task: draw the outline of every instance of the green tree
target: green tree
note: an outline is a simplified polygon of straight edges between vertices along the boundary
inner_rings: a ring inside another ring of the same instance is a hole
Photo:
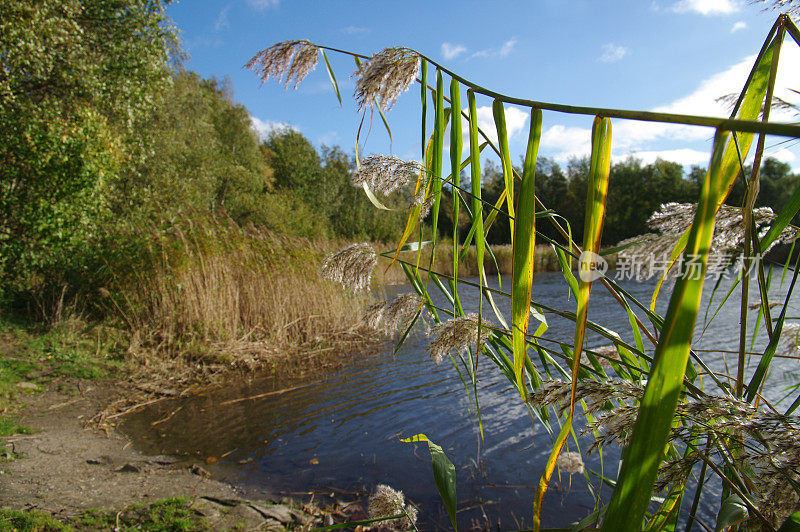
[[[0,181],[0,287],[21,290],[33,287],[50,272],[58,271],[88,247],[108,211],[107,184],[131,154],[130,146],[136,141],[132,127],[136,120],[151,109],[154,97],[169,80],[168,51],[174,42],[174,31],[166,22],[163,0],[36,0],[29,2],[0,0]]]
[[[238,222],[248,222],[261,217],[261,196],[272,191],[271,170],[266,163],[247,109],[232,102],[227,86],[213,79],[205,80],[190,72],[179,72],[165,91],[158,109],[136,127],[147,140],[141,144],[146,149],[139,164],[132,165],[123,172],[117,183],[118,191],[114,196],[125,203],[118,204],[116,210],[122,216],[130,206],[168,217],[177,211],[188,209],[211,211],[223,209]]]

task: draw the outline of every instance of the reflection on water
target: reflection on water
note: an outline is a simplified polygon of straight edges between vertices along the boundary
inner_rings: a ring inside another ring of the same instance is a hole
[[[136,446],[145,452],[183,455],[195,459],[213,457],[218,461],[209,467],[217,477],[248,488],[284,492],[334,489],[365,492],[379,483],[390,484],[420,506],[424,528],[446,528],[447,519],[432,480],[430,461],[425,445],[400,443],[399,438],[423,433],[442,446],[457,468],[459,519],[465,525],[487,519],[505,529],[529,525],[534,491],[551,447],[551,437],[543,427],[536,426],[510,385],[485,356],[479,364],[479,398],[486,439],[479,448],[477,416],[453,365],[446,361],[436,367],[427,356],[425,337],[411,337],[394,356],[391,351],[355,356],[345,367],[310,383],[282,383],[267,379],[237,384],[179,401],[165,401],[127,418],[123,429],[133,437]],[[554,478],[542,513],[545,527],[564,527],[588,515],[595,505],[582,476]],[[736,349],[738,345],[739,293],[732,295],[712,324],[701,337],[702,323],[698,323],[696,349]],[[625,341],[633,342],[627,315],[601,285],[593,290],[589,318],[619,333]],[[549,306],[574,311],[574,299],[567,299],[567,286],[559,273],[540,273],[534,280],[534,299]],[[796,361],[784,359],[776,363],[764,394],[774,402],[797,376]],[[589,469],[616,477],[618,453],[608,448],[601,459],[597,452],[585,459]],[[549,315],[547,337],[570,343],[574,333],[574,323]],[[623,287],[643,303],[648,303],[654,283],[623,282]],[[725,354],[704,351],[705,360],[715,369],[725,370]],[[460,291],[465,310],[477,308],[477,292]],[[588,334],[588,348],[608,344],[599,334]],[[591,479],[606,503],[611,491]],[[659,312],[664,312],[669,294],[666,288],[659,303]],[[715,297],[721,301],[730,284],[723,282]],[[501,310],[508,316],[511,303],[498,299]],[[763,335],[756,343],[756,350],[765,348]],[[756,359],[748,365],[748,375],[755,371]],[[707,508],[704,514],[711,520],[715,509]],[[707,283],[704,301],[708,301],[711,285]],[[799,315],[794,304],[788,315]]]

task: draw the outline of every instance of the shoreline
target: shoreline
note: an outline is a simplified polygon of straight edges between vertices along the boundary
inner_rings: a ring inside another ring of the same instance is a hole
[[[33,518],[42,514],[82,530],[105,529],[104,525],[94,527],[83,524],[87,514],[126,515],[139,513],[145,516],[147,509],[171,501],[193,515],[199,528],[218,530],[261,530],[308,529],[365,518],[359,501],[335,501],[325,506],[317,506],[314,502],[291,499],[270,494],[255,501],[230,484],[215,480],[200,464],[181,462],[170,456],[146,455],[133,448],[130,439],[121,431],[92,427],[91,419],[114,397],[125,393],[131,384],[123,382],[70,380],[58,382],[58,390],[46,389],[20,400],[19,421],[35,432],[1,438],[13,457],[0,462],[2,521],[9,518],[9,511],[21,511]]]
[[[3,377],[0,401],[0,530],[62,530],[104,530],[131,527],[148,529],[213,530],[302,530],[365,519],[365,500],[314,496],[289,498],[271,490],[253,492],[216,479],[201,456],[187,460],[169,455],[150,455],[133,448],[131,439],[119,424],[125,415],[162,400],[198,393],[232,380],[270,378],[283,382],[305,382],[344,364],[359,351],[377,349],[385,343],[385,338],[368,341],[358,333],[283,349],[268,349],[251,364],[188,364],[183,359],[164,359],[156,366],[149,357],[132,357],[124,364],[109,367],[89,379],[69,373],[59,360],[31,352],[31,336],[0,334],[0,362],[17,370]],[[161,522],[148,526],[163,513],[183,523],[175,526]],[[106,367],[100,359],[91,364]],[[251,347],[267,347],[262,342]]]

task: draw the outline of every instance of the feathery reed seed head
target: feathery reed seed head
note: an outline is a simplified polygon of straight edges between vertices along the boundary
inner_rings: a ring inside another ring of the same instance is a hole
[[[597,355],[598,363],[605,368],[610,368],[610,361],[620,361],[620,357],[616,345],[607,345],[605,346],[598,347],[590,349]],[[590,361],[584,350],[581,355],[581,362],[587,365],[591,365]]]
[[[321,277],[340,283],[344,286],[356,290],[361,290],[369,287],[372,273],[377,264],[377,255],[373,248],[367,243],[356,243],[350,245],[338,252],[327,255],[321,267]]]
[[[567,452],[560,454],[556,462],[557,467],[561,470],[571,475],[576,473],[580,474],[584,474],[584,466],[581,454],[577,452]]]
[[[628,400],[637,401],[642,397],[643,387],[625,380],[613,379],[602,381],[588,380],[579,380],[576,387],[576,400],[582,400],[586,402],[586,413],[593,413],[602,409],[612,399],[623,401]],[[540,387],[529,395],[529,402],[535,406],[540,407],[559,406],[564,407],[569,404],[571,393],[571,383],[558,380],[543,380]]]
[[[593,422],[588,424],[583,432],[596,431],[600,432],[587,453],[591,453],[596,447],[603,447],[612,443],[625,445],[630,438],[638,411],[638,405],[643,393],[643,386],[626,381],[614,379],[605,381],[579,380],[576,387],[576,401],[585,401],[585,413],[592,414],[603,411],[595,416]],[[528,402],[537,407],[551,407],[563,409],[569,405],[571,393],[571,383],[557,380],[546,380],[541,382],[541,387],[530,394]],[[613,398],[618,404],[609,403]]]
[[[401,528],[404,529],[412,528],[417,519],[417,509],[409,504],[405,504],[405,499],[402,492],[394,489],[387,485],[381,484],[376,487],[376,491],[369,497],[368,510],[370,519],[376,519],[389,517],[405,513],[405,517],[380,522],[381,526]]]
[[[354,74],[356,81],[355,97],[360,110],[372,105],[377,100],[383,109],[390,109],[400,94],[408,89],[417,77],[419,66],[419,57],[417,53],[407,48],[389,47],[375,54],[360,67]]]
[[[373,191],[387,195],[401,188],[411,182],[422,170],[422,165],[415,161],[405,161],[396,157],[381,155],[375,155],[364,158],[358,170],[353,174],[351,182],[353,186],[360,187],[365,183]]]
[[[377,330],[382,330],[385,334],[390,335],[408,327],[418,312],[422,312],[420,319],[427,329],[427,321],[424,315],[423,299],[419,295],[409,293],[400,295],[383,302],[372,305],[365,310],[365,322],[368,327]]]
[[[641,259],[643,264],[648,265],[647,257],[659,259],[669,257],[680,237],[693,223],[697,204],[670,202],[660,206],[659,210],[653,213],[647,223],[649,227],[658,232],[636,236],[619,242],[619,246],[631,245],[618,253],[618,257],[630,261]],[[733,254],[740,249],[745,237],[743,224],[742,209],[723,205],[717,214],[715,220],[714,234],[709,254],[721,256]],[[759,237],[763,237],[775,216],[771,208],[761,207],[753,210],[753,221],[756,227],[760,228]],[[796,236],[796,231],[788,226],[773,244],[793,240]],[[651,262],[648,267],[637,271],[639,278],[651,277],[660,272],[655,270]],[[768,249],[761,252],[766,253]]]
[[[460,352],[467,352],[470,347],[480,347],[491,335],[490,323],[483,319],[479,325],[478,314],[472,314],[451,319],[435,326],[431,332],[433,338],[429,345],[428,350],[433,361],[438,364],[453,350]]]
[[[785,345],[791,352],[796,353],[800,352],[800,324],[788,324],[783,327],[782,334],[785,344]]]
[[[309,41],[305,40],[292,40],[278,43],[257,53],[244,67],[255,71],[258,75],[262,84],[272,76],[280,82],[284,76],[285,89],[294,79],[294,89],[315,68],[318,61],[318,47]]]
[[[797,4],[796,0],[751,0],[750,3],[755,4],[759,3],[766,4],[771,4],[771,6],[764,7],[763,10],[765,11],[771,8],[773,10],[778,10],[791,16],[796,16],[800,15],[800,5]]]
[[[435,197],[431,194],[426,196],[427,186],[425,182],[420,185],[420,189],[416,193],[412,201],[411,207],[420,207],[420,211],[417,219],[421,222],[427,217],[433,205]]]

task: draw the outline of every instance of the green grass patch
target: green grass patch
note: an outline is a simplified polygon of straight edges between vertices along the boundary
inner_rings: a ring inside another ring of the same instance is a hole
[[[26,532],[73,531],[73,527],[58,520],[49,514],[35,510],[27,510],[23,511],[15,510],[0,509],[0,532],[9,532],[13,531]]]
[[[0,397],[8,398],[17,392],[16,383],[26,380],[44,384],[55,377],[73,377],[90,379],[107,378],[121,365],[125,333],[115,328],[100,324],[90,324],[76,317],[69,317],[53,325],[45,326],[35,323],[21,324],[0,318],[0,388]]]
[[[183,532],[209,530],[208,524],[190,508],[192,499],[179,497],[165,499],[148,505],[143,504],[129,506],[120,512],[89,509],[80,516],[69,521],[61,521],[46,513],[35,510],[0,510],[0,532],[11,531],[37,531],[110,530],[117,529],[127,531],[154,531]]]
[[[105,378],[110,375],[112,369],[119,366],[121,353],[118,346],[119,332],[108,327],[88,325],[79,320],[67,320],[44,330],[32,330],[20,350],[24,358],[37,362],[48,370],[48,377],[73,377],[91,379]]]
[[[6,402],[12,398],[20,390],[15,386],[19,382],[25,380],[25,376],[32,371],[36,369],[36,365],[30,361],[3,357],[0,360],[0,408],[4,407]]]
[[[1,415],[0,416],[0,437],[5,437],[17,434],[28,434],[32,433],[31,429],[18,424],[16,422],[13,418]]]

